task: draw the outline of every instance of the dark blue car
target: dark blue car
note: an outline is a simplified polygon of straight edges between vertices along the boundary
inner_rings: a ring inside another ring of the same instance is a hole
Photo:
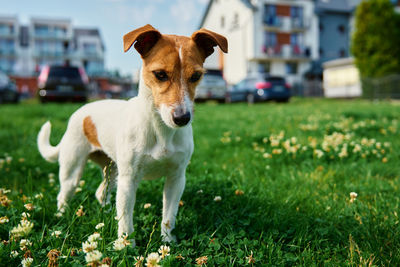
[[[231,88],[228,92],[226,98],[226,102],[240,102],[247,101],[248,103],[252,103],[264,101],[273,100],[280,102],[288,102],[291,96],[290,91],[290,86],[283,77],[273,76],[266,74],[257,74],[255,75],[246,77],[246,78]]]

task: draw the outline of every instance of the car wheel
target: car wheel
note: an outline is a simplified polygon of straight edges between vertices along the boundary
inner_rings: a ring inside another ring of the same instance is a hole
[[[246,97],[247,103],[249,104],[253,104],[255,102],[255,98],[253,94],[248,94]]]

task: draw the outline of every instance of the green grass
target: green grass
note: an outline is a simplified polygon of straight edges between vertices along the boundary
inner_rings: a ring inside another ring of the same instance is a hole
[[[294,99],[288,104],[267,103],[250,106],[243,104],[225,105],[201,104],[196,106],[194,129],[195,151],[188,169],[186,187],[182,198],[184,205],[179,209],[176,232],[178,243],[171,245],[170,255],[160,262],[165,266],[195,265],[198,257],[207,256],[207,266],[244,266],[252,253],[256,266],[357,266],[361,265],[400,266],[400,231],[399,220],[400,152],[399,123],[400,105],[389,102],[348,101],[313,99]],[[142,182],[138,191],[134,217],[136,247],[115,251],[112,243],[117,237],[115,203],[102,209],[93,195],[101,179],[100,171],[92,162],[87,165],[82,179],[86,182],[70,202],[70,208],[62,218],[55,217],[58,182],[49,185],[49,173],[57,174],[58,166],[44,161],[36,149],[36,134],[45,120],[51,120],[53,127],[51,142],[58,143],[66,127],[68,117],[80,106],[71,104],[64,105],[27,103],[19,105],[0,106],[0,158],[5,159],[0,168],[0,186],[11,190],[6,196],[12,201],[8,207],[0,205],[0,217],[7,216],[10,221],[0,225],[0,240],[10,240],[9,232],[20,222],[22,212],[27,211],[23,204],[33,203],[35,208],[30,214],[34,227],[26,238],[32,241],[31,252],[34,266],[49,264],[47,254],[52,248],[62,252],[58,262],[63,266],[78,266],[86,264],[81,244],[96,230],[103,236],[98,246],[104,257],[111,258],[113,266],[134,266],[136,256],[157,252],[162,243],[160,237],[163,179]],[[18,239],[0,245],[0,262],[4,265],[17,266],[23,258]],[[78,218],[76,212],[82,204],[85,215]],[[50,235],[55,229],[63,232],[59,238]],[[350,192],[357,192],[358,196],[354,202],[350,201]],[[106,225],[98,231],[94,226],[103,221]],[[20,252],[16,258],[9,257],[12,250]],[[33,198],[40,191],[44,195],[43,199]],[[151,207],[144,210],[144,203],[151,203]],[[221,202],[214,201],[215,196],[221,196]],[[243,194],[235,194],[235,190],[242,190]],[[179,254],[185,259],[176,259]]]

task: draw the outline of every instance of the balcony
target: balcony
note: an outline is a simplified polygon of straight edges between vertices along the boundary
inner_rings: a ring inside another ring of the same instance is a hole
[[[13,29],[13,28],[8,27],[0,26],[0,37],[14,37],[12,38],[16,37],[16,33]]]
[[[59,58],[61,59],[68,58],[72,56],[72,53],[68,52],[69,51],[63,52],[61,51],[37,50],[34,52],[34,56],[40,58]]]
[[[282,27],[283,23],[283,18],[278,16],[264,15],[263,18],[263,22],[266,27],[278,28]]]
[[[263,45],[262,48],[263,56],[267,59],[275,59],[279,60],[288,59],[295,59],[302,60],[302,59],[306,60],[310,59],[310,52],[309,48],[304,48],[303,46],[299,45],[292,45],[286,44],[288,45]]]
[[[6,49],[0,48],[0,57],[15,57],[16,55],[16,50],[14,49]]]
[[[304,18],[300,17],[295,17],[285,16],[287,17],[274,16],[268,15],[270,16],[264,16],[263,18],[263,22],[265,30],[274,31],[294,32],[298,32],[307,30],[308,28],[308,24],[306,20]]]
[[[306,23],[305,19],[304,19],[300,17],[292,17],[291,20],[291,30],[294,31],[305,31],[308,27],[308,23]]]
[[[34,30],[34,37],[40,39],[63,39],[61,40],[68,39],[69,37],[67,33],[68,32],[56,30],[40,29],[40,28]]]

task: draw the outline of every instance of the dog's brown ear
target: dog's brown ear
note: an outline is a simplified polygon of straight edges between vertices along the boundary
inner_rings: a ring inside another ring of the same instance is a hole
[[[149,24],[146,25],[128,33],[123,36],[124,46],[124,52],[127,52],[131,47],[134,44],[135,49],[139,52],[142,57],[144,57],[157,42],[161,36],[161,33]]]
[[[204,51],[205,57],[207,57],[213,53],[214,51],[214,46],[218,45],[223,52],[227,53],[228,51],[228,44],[227,39],[223,36],[221,35],[206,29],[203,28],[193,33],[191,37],[195,42],[200,49]]]

